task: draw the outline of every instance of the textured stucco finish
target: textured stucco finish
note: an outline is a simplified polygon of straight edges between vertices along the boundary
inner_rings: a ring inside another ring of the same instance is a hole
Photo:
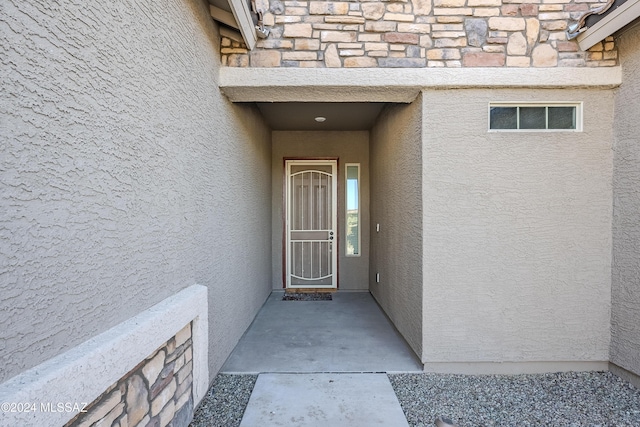
[[[91,338],[196,282],[209,287],[209,373],[212,379],[270,292],[271,260],[270,134],[256,108],[232,105],[218,90],[219,38],[205,3],[196,0],[111,2],[3,0],[0,27],[3,82],[0,91],[1,134],[0,233],[0,383]]]
[[[365,131],[273,131],[272,136],[272,190],[273,194],[272,211],[272,246],[273,268],[272,283],[273,289],[283,289],[283,254],[282,250],[284,217],[283,216],[284,162],[286,158],[338,158],[338,209],[337,213],[338,223],[338,287],[342,290],[368,290],[369,259],[369,133]],[[360,257],[346,257],[345,252],[345,194],[344,190],[345,170],[345,163],[360,163],[361,193],[361,240],[362,252]]]
[[[424,343],[423,362],[600,362],[608,360],[611,283],[611,225],[613,92],[608,90],[472,90],[424,91],[423,193],[424,197]],[[584,101],[584,132],[523,133],[487,131],[488,105],[492,101]]]
[[[621,81],[621,67],[581,68],[525,68],[521,69],[491,68],[480,68],[376,69],[250,68],[221,67],[220,72],[220,86],[225,94],[234,102],[412,102],[423,88],[568,88],[597,87],[610,88],[618,86]]]
[[[612,338],[610,358],[612,362],[640,376],[640,135],[640,24],[636,26],[621,34],[617,41],[621,44],[621,63],[624,75],[623,83],[617,91],[615,106],[613,193],[614,191],[613,238],[612,313],[611,322]]]
[[[422,98],[420,95],[411,105],[390,105],[383,111],[371,132],[370,156],[371,160],[371,233],[370,291],[418,356],[422,354],[423,243],[422,238],[422,154],[421,150],[422,126]],[[380,273],[380,283],[376,283],[376,273]],[[376,233],[376,224],[380,224],[380,230]]]

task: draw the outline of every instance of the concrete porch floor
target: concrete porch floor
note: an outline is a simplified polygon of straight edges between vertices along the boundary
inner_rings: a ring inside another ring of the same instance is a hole
[[[335,292],[332,301],[282,301],[283,292],[273,291],[249,328],[223,366],[220,373],[261,373],[376,372],[422,372],[422,367],[415,355],[368,292]]]

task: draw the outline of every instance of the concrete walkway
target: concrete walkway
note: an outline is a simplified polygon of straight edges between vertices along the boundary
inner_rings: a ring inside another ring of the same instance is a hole
[[[359,427],[382,426],[399,427],[408,426],[405,416],[386,374],[261,374],[258,378],[245,413],[239,427],[266,427],[285,426],[308,427]]]
[[[340,292],[333,294],[333,301],[282,301],[283,292],[273,292],[222,368],[221,373],[251,373],[259,375],[240,427],[264,426],[337,427],[372,426],[376,425],[400,427],[408,425],[397,398],[385,372],[422,372],[421,365],[412,351],[387,318],[368,292]]]

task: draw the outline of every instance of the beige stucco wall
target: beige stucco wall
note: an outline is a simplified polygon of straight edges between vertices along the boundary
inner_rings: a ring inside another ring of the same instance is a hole
[[[283,227],[284,223],[283,210],[284,162],[285,158],[338,158],[338,251],[338,287],[342,290],[368,290],[369,257],[369,133],[365,131],[333,131],[323,132],[301,131],[273,131],[272,136],[272,172],[271,189],[273,193],[272,212],[272,248],[273,266],[272,283],[273,289],[283,289]],[[361,163],[361,237],[362,253],[360,257],[345,257],[345,194],[344,190],[345,170],[345,163]]]
[[[424,344],[423,361],[434,367],[437,362],[604,362],[608,360],[611,283],[611,224],[613,92],[608,90],[440,90],[424,92],[423,194],[424,198]],[[584,133],[487,132],[489,101],[584,101]],[[587,365],[576,363],[573,367],[580,369]],[[535,369],[545,370],[544,364]]]
[[[422,296],[423,252],[422,235],[422,154],[421,149],[422,101],[420,96],[411,104],[388,105],[378,119],[371,133],[370,155],[371,159],[371,236],[370,291],[418,356],[422,354]],[[380,282],[376,284],[376,273],[380,273]],[[380,224],[380,230],[376,233],[376,224]]]
[[[205,4],[199,0],[110,2],[10,0],[2,3],[0,32],[3,81],[0,90],[1,151],[0,220],[0,382],[69,349],[131,317],[196,282],[209,287],[209,373],[212,379],[270,292],[271,260],[270,132],[255,108],[233,105],[218,92],[219,39]]]
[[[621,47],[621,63],[623,71],[623,82],[616,95],[615,106],[613,191],[614,195],[613,212],[613,272],[612,276],[611,361],[622,367],[640,376],[640,192],[640,105],[640,27],[637,22],[635,27],[621,34],[618,40]]]

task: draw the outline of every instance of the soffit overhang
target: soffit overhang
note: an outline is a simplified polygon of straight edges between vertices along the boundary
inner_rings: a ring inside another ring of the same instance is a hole
[[[237,41],[244,42],[249,49],[253,49],[257,41],[257,33],[255,27],[255,14],[252,13],[250,0],[208,0],[210,13],[211,17],[220,24],[220,31],[221,35]]]
[[[220,67],[219,88],[232,102],[386,102],[411,103],[423,89],[516,88],[613,88],[619,86],[622,80],[621,68],[616,66],[593,68],[480,68],[406,69],[394,68],[390,69],[374,68],[346,69],[250,68]]]

